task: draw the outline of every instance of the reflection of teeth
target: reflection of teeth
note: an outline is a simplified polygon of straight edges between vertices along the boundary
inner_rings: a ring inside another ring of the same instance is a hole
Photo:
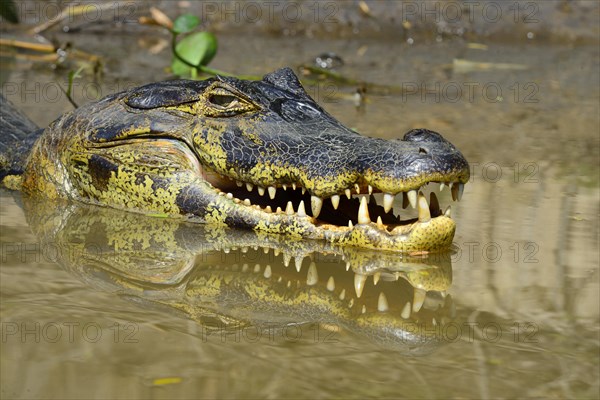
[[[253,271],[255,273],[261,272],[260,271],[260,264],[255,264]]]
[[[366,305],[363,305],[361,309],[361,313],[364,314],[366,313]]]
[[[354,304],[354,300],[353,298],[351,299],[350,300],[348,304],[348,308],[352,308]]]
[[[375,274],[374,272],[373,278],[373,282],[374,286],[376,286],[381,276],[381,272],[376,272]]]
[[[401,313],[401,317],[405,319],[407,319],[410,317],[411,311],[411,303],[409,302],[407,302],[403,309]]]
[[[288,267],[291,260],[291,254],[287,253],[284,253],[283,256],[283,262],[285,267]]]
[[[415,190],[410,190],[407,194],[408,200],[413,209],[416,208],[417,202],[417,191]]]
[[[382,292],[381,292],[378,299],[378,307],[377,305],[378,311],[383,312],[387,311],[389,308],[388,302],[386,297],[384,293]]]
[[[414,290],[413,305],[412,309],[414,312],[418,312],[421,308],[425,300],[426,295],[426,291],[424,289],[416,288]]]
[[[307,275],[307,279],[306,281],[307,285],[311,286],[317,284],[318,280],[318,277],[316,265],[313,261],[311,263],[308,269]]]
[[[263,275],[265,278],[269,279],[271,277],[272,273],[271,266],[269,265],[268,264],[265,268]]]
[[[362,294],[366,280],[367,280],[367,275],[359,274],[355,274],[354,279],[354,284],[357,297],[360,298]]]
[[[301,256],[296,256],[294,259],[295,265],[295,269],[296,267],[297,272],[300,272],[302,265],[303,257]]]
[[[390,211],[392,208],[395,196],[392,194],[388,193],[384,193],[383,198],[383,203],[384,209],[386,213]]]
[[[326,286],[328,291],[334,291],[335,289],[335,284],[334,277],[332,276],[330,276],[327,282]]]
[[[276,188],[273,186],[269,186],[268,189],[268,191],[270,199],[274,199],[276,195]]]
[[[371,221],[369,215],[367,203],[365,196],[361,200],[359,209],[358,214],[358,223],[361,224],[369,224]]]
[[[338,195],[332,195],[330,199],[334,209],[337,210],[337,209],[339,205],[340,200],[340,196]]]
[[[431,216],[428,203],[422,192],[419,192],[418,203],[418,218],[419,222],[426,222],[430,221],[431,217]]]
[[[339,299],[343,301],[345,298],[345,289],[343,289],[340,294],[339,297]]]
[[[313,217],[317,218],[320,213],[323,204],[323,200],[320,198],[316,196],[311,196],[311,206]]]

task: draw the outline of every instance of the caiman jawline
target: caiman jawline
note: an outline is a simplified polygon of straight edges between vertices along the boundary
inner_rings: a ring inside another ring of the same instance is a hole
[[[384,192],[379,206],[373,194],[382,192],[367,184],[361,185],[355,184],[353,188],[348,188],[341,194],[337,194],[325,199],[312,195],[300,185],[295,183],[264,187],[237,180],[212,171],[203,166],[202,176],[220,196],[224,196],[241,206],[251,207],[261,212],[300,217],[314,217],[313,224],[321,229],[352,229],[354,225],[376,223],[378,228],[386,230],[392,234],[404,234],[406,228],[417,222],[427,222],[439,216],[451,217],[451,205],[442,211],[435,193],[431,192],[429,203],[421,189],[431,182],[425,182],[420,188],[394,194]],[[418,210],[418,218],[402,220],[392,212],[396,194],[402,196],[402,208],[405,209],[410,205]],[[432,182],[439,184],[439,191],[449,186],[453,201],[461,201],[465,184],[458,182]]]

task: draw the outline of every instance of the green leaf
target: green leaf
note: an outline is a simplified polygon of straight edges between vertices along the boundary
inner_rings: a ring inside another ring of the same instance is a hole
[[[177,18],[174,22],[172,30],[177,34],[190,32],[196,28],[200,24],[200,20],[197,16],[190,14],[183,14]]]
[[[212,33],[204,31],[191,34],[182,39],[175,47],[177,54],[182,58],[193,65],[200,66],[208,65],[216,54],[218,46],[216,37]],[[171,67],[173,73],[178,76],[189,75],[192,68],[174,56]]]

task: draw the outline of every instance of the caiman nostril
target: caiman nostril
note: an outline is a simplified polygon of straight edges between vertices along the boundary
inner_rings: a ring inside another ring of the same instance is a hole
[[[421,147],[419,149],[419,153],[422,154],[428,154],[427,150],[425,148]]]

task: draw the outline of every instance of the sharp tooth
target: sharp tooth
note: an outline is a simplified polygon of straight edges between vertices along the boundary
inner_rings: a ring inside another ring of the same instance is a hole
[[[284,211],[280,208],[282,207],[277,207],[276,212],[277,213],[281,213]]]
[[[273,186],[269,186],[268,189],[270,199],[274,199],[276,194],[276,188]]]
[[[414,288],[414,293],[412,310],[417,313],[421,308],[425,300],[426,295],[426,291],[423,289],[418,288]]]
[[[297,186],[296,183],[292,183],[292,189],[295,190],[296,190]]]
[[[366,312],[366,305],[363,305],[361,311],[362,314],[365,314]]]
[[[239,181],[236,180],[236,184],[238,187],[242,187],[244,184],[243,182]]]
[[[401,317],[405,319],[407,319],[410,317],[411,311],[411,303],[409,302],[407,302],[403,309],[401,313]]]
[[[377,220],[377,224],[379,228],[383,228],[383,223],[380,215],[379,217],[378,215]]]
[[[431,215],[429,210],[429,206],[425,197],[422,192],[419,192],[418,203],[418,218],[419,222],[427,222],[431,220]]]
[[[444,182],[440,182],[439,186],[439,190],[441,193],[446,186]]]
[[[378,307],[377,305],[378,311],[383,312],[388,311],[389,307],[387,299],[384,293],[382,292],[381,291],[378,300]]]
[[[352,196],[351,191],[350,189],[345,189],[345,194],[348,199],[351,199]]]
[[[357,297],[360,298],[362,294],[366,280],[367,280],[367,275],[359,274],[355,274],[354,279],[354,285]]]
[[[282,187],[285,192],[287,189],[287,185],[286,184],[282,184]]]
[[[302,194],[304,195],[306,192],[306,190],[303,186],[301,189]]]
[[[410,204],[413,207],[411,208],[416,208],[417,204],[417,192],[416,190],[412,190],[406,193]]]
[[[430,211],[433,215],[437,216],[440,212],[440,208],[439,203],[437,197],[434,192],[431,192],[430,195]]]
[[[231,193],[227,193],[226,196],[226,198],[231,199],[233,199],[233,194]]]
[[[373,283],[375,287],[380,279],[381,273],[382,272],[376,272],[375,274],[374,272],[373,279]]]
[[[392,194],[388,193],[384,193],[383,198],[383,203],[384,209],[386,213],[390,211],[392,209],[395,196]]]
[[[287,205],[286,206],[286,210],[285,210],[287,215],[291,215],[294,214],[294,209],[291,201],[288,201]]]
[[[373,191],[373,187],[370,185],[368,185],[368,194],[371,195]]]
[[[260,187],[260,185],[258,188],[258,192],[260,196],[263,196],[265,193],[265,189],[264,187]]]
[[[305,207],[303,199],[299,204],[297,213],[299,217],[306,217],[306,214]]]
[[[356,185],[354,186],[357,194],[360,194],[360,186],[358,184],[354,184]]]
[[[457,198],[459,202],[462,198],[464,190],[464,187],[465,185],[461,183],[459,183],[458,186],[458,191]]]
[[[272,273],[271,266],[269,265],[267,265],[264,271],[263,276],[268,279],[269,278],[271,277]]]
[[[272,209],[271,206],[267,205],[265,208],[265,211],[268,213],[272,213]]]
[[[444,214],[446,217],[451,218],[451,206],[449,205],[445,211]]]
[[[294,259],[295,265],[295,269],[296,267],[297,272],[300,272],[302,266],[303,258],[302,256],[296,256]]]
[[[246,183],[246,188],[248,191],[252,191],[254,186],[252,183]]]
[[[339,297],[339,299],[343,301],[345,298],[345,289],[343,289],[340,294]]]
[[[243,204],[247,206],[250,206],[251,204],[250,200],[246,198],[245,200],[244,198]]]
[[[451,190],[452,200],[455,201],[458,199],[459,185],[458,183],[451,183]]]
[[[322,199],[316,196],[311,196],[311,208],[313,216],[313,217],[317,218],[320,213],[322,207],[323,201]]]
[[[334,277],[332,276],[330,276],[327,282],[326,286],[327,290],[332,291],[336,290],[335,289],[335,284]]]
[[[288,253],[284,253],[283,256],[283,262],[285,267],[288,267],[291,260],[292,255]]]
[[[334,195],[330,197],[333,208],[337,210],[337,209],[339,205],[340,200],[340,196],[338,195]]]
[[[318,275],[316,265],[314,262],[311,262],[307,274],[307,279],[306,281],[307,285],[311,286],[317,284],[318,280]]]
[[[351,220],[348,221],[348,226],[349,228],[353,228],[353,224]]]
[[[371,221],[369,215],[367,203],[365,196],[361,200],[359,209],[358,214],[358,224],[369,224]]]
[[[347,261],[345,265],[346,271],[349,271],[350,267],[351,266],[349,261]]]

